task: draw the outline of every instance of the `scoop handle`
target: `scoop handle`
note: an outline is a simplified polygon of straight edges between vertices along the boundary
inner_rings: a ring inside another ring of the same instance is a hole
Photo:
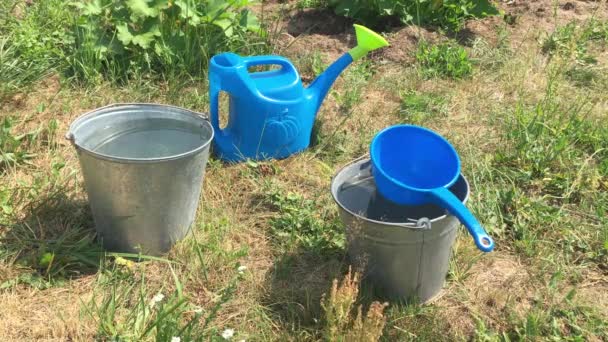
[[[467,229],[474,239],[476,245],[482,252],[489,252],[493,250],[494,246],[494,242],[474,216],[464,204],[451,192],[446,188],[437,188],[429,192],[433,202],[447,209],[452,214],[457,217],[460,221]]]

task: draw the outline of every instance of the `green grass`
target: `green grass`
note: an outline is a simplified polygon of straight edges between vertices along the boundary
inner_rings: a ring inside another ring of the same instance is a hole
[[[445,95],[441,94],[427,93],[421,93],[409,90],[401,94],[401,104],[399,110],[399,114],[403,119],[407,123],[418,125],[424,124],[428,120],[434,119],[439,116],[446,116],[448,111],[447,105],[448,101]]]
[[[416,53],[416,59],[420,67],[420,71],[423,76],[427,78],[440,77],[458,79],[467,77],[472,74],[473,66],[465,49],[454,42],[450,41],[434,45],[422,40],[419,44]]]
[[[333,93],[340,107],[340,111],[345,114],[350,114],[356,105],[362,101],[361,97],[368,80],[369,80],[373,73],[370,61],[364,61],[351,66],[342,76],[344,82],[349,85],[343,92],[335,92]]]
[[[25,6],[22,2],[7,0],[0,9],[0,15],[8,19],[0,21],[0,101],[14,94],[27,91],[33,83],[49,75],[54,71],[60,69],[65,60],[64,51],[72,45],[74,40],[69,28],[73,15],[67,2],[54,0],[35,2],[30,6]],[[14,14],[16,10],[23,13],[20,20]]]
[[[116,265],[105,272],[101,272],[98,281],[99,285],[90,302],[86,306],[85,312],[98,324],[97,338],[119,340],[144,340],[169,341],[173,338],[178,337],[190,341],[212,340],[217,341],[223,340],[220,332],[210,326],[216,318],[219,310],[233,297],[240,278],[240,273],[229,282],[227,286],[218,292],[218,301],[209,309],[205,310],[193,304],[188,296],[183,293],[183,285],[177,277],[171,265],[166,264],[174,276],[174,283],[168,288],[161,287],[156,293],[149,291],[145,272],[135,270],[135,266],[127,261],[127,266]]]
[[[339,219],[335,214],[334,209],[323,212],[318,211],[318,202],[304,198],[300,195],[292,192],[284,193],[284,189],[271,185],[269,189],[264,191],[268,196],[268,203],[278,212],[277,216],[271,219],[269,223],[272,235],[276,237],[280,245],[284,245],[287,250],[300,248],[318,254],[329,254],[333,251],[344,249],[345,242]]]
[[[559,55],[574,60],[580,64],[596,64],[597,61],[593,55],[593,51],[600,47],[605,47],[608,40],[608,22],[592,19],[581,23],[573,21],[563,26],[558,27],[542,42],[542,51],[547,54],[552,55]]]
[[[608,203],[602,193],[606,177],[604,162],[608,148],[604,138],[608,132],[608,126],[600,119],[591,117],[593,106],[585,97],[567,101],[558,95],[560,85],[552,81],[556,76],[549,75],[549,85],[544,98],[534,105],[517,103],[512,111],[506,113],[502,122],[497,122],[503,133],[492,156],[476,156],[475,164],[484,169],[478,181],[497,186],[480,195],[486,199],[479,210],[492,225],[495,234],[502,235],[517,252],[532,258],[550,255],[551,262],[576,266],[603,265],[606,261],[606,244],[608,236],[603,214]]]

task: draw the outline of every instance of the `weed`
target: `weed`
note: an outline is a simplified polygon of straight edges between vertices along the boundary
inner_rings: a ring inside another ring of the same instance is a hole
[[[48,68],[56,67],[64,58],[64,51],[73,44],[74,38],[70,31],[66,29],[72,23],[73,17],[69,2],[58,0],[48,0],[46,1],[37,1],[28,6],[24,17],[20,20],[12,22],[11,42],[20,55],[24,60],[34,62],[45,65]]]
[[[31,132],[27,134],[15,135],[12,131],[14,123],[10,117],[6,117],[1,121],[0,132],[0,172],[6,167],[24,163],[36,155],[28,152],[28,143],[35,139],[36,132]]]
[[[420,70],[422,75],[427,78],[440,77],[458,79],[470,76],[472,73],[472,64],[465,49],[452,41],[442,43],[435,45],[431,45],[423,40],[419,44],[417,49],[416,56],[417,61],[420,66]]]
[[[311,200],[293,192],[287,192],[276,187],[272,187],[267,190],[267,201],[278,211],[278,215],[270,220],[270,224],[273,234],[280,242],[289,246],[299,246],[305,249],[317,252],[328,251],[344,248],[345,243],[340,222],[331,206],[319,212],[318,202]]]
[[[339,106],[339,110],[343,115],[339,124],[335,126],[332,131],[326,133],[323,129],[324,122],[321,120],[316,120],[313,127],[312,140],[312,145],[316,147],[315,155],[320,157],[329,162],[333,162],[338,158],[344,155],[348,150],[348,144],[352,141],[349,136],[348,132],[343,129],[346,122],[357,116],[354,112],[357,105],[361,103],[364,89],[373,74],[371,64],[368,60],[354,65],[343,74],[343,81],[350,86],[341,91],[332,91],[331,93]]]
[[[423,124],[429,120],[439,116],[445,116],[448,112],[447,106],[448,102],[446,98],[440,94],[428,93],[423,93],[411,90],[401,93],[401,103],[399,111],[399,115],[405,122],[417,125]]]
[[[532,307],[523,314],[513,313],[511,318],[513,326],[510,330],[499,333],[494,332],[481,318],[477,317],[477,327],[476,331],[477,339],[483,341],[503,340],[507,341],[514,340],[536,340],[541,339],[582,341],[587,339],[590,333],[601,339],[607,337],[606,333],[607,329],[606,323],[591,309],[576,303],[576,291],[572,289],[564,293],[560,293],[558,286],[563,276],[559,272],[553,274],[546,285],[548,292],[538,295]]]
[[[326,69],[328,65],[323,62],[322,56],[319,51],[314,51],[298,58],[297,60],[298,70],[302,73],[304,81],[310,82],[319,75]]]
[[[574,22],[570,22],[564,26],[558,27],[542,42],[542,51],[547,54],[554,55],[559,54],[575,61],[579,64],[587,65],[597,63],[596,58],[589,52],[589,48],[600,43],[605,45],[608,41],[608,23],[599,21],[595,19],[590,19],[581,26]]]
[[[352,116],[344,116],[341,123],[333,131],[329,132],[324,131],[324,121],[320,120],[316,120],[313,129],[311,141],[311,146],[315,147],[315,155],[317,156],[326,162],[333,163],[348,152],[348,145],[350,141],[349,133],[342,129],[343,124]]]
[[[328,341],[352,341],[367,342],[378,341],[383,334],[383,330],[386,323],[386,318],[384,315],[384,309],[389,305],[386,303],[372,302],[364,318],[361,305],[359,305],[356,311],[356,317],[352,317],[359,292],[359,288],[360,276],[349,268],[349,272],[345,276],[340,284],[337,279],[333,281],[329,296],[324,295],[321,301],[321,306],[325,315],[324,338]]]
[[[608,232],[605,228],[598,228],[594,212],[574,218],[568,208],[575,204],[583,211],[605,206],[605,201],[597,197],[597,191],[603,187],[604,179],[601,169],[602,161],[608,157],[608,146],[603,139],[608,133],[608,126],[587,117],[590,106],[585,100],[573,101],[566,105],[560,103],[555,94],[555,84],[550,82],[545,98],[531,108],[521,103],[517,105],[515,111],[505,123],[506,141],[493,158],[493,163],[498,177],[492,182],[501,182],[503,190],[500,196],[499,214],[514,242],[525,255],[532,256],[544,252],[539,242],[544,241],[543,247],[551,248],[549,242],[559,249],[566,262],[604,262],[605,256],[602,245]],[[576,230],[575,234],[567,233],[568,229]]]
[[[0,100],[19,92],[27,90],[31,84],[43,78],[61,67],[65,59],[65,52],[74,42],[73,36],[68,29],[73,17],[68,2],[59,0],[33,1],[28,7],[22,8],[23,4],[11,1],[7,1],[0,10],[0,42]],[[18,17],[12,13],[18,9],[23,13]]]
[[[511,50],[509,43],[509,37],[507,31],[503,28],[499,28],[497,33],[498,37],[496,44],[494,46],[484,39],[478,38],[473,41],[472,46],[471,61],[481,69],[490,72],[494,70],[497,70],[505,64],[511,58],[513,53]]]

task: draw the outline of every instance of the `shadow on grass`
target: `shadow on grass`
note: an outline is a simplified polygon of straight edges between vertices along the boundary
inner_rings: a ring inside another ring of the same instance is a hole
[[[351,264],[345,253],[331,256],[320,255],[307,251],[300,250],[295,252],[285,254],[276,261],[266,277],[266,285],[267,291],[263,298],[263,303],[268,310],[273,321],[284,331],[288,331],[290,336],[296,340],[321,339],[323,332],[327,329],[322,304],[325,296],[330,296],[333,280],[337,279],[341,287]],[[414,299],[410,300],[391,298],[374,286],[370,279],[363,276],[360,281],[353,306],[349,315],[342,318],[343,322],[350,322],[347,329],[352,325],[357,314],[357,308],[361,306],[363,314],[367,312],[373,302],[390,302],[390,309],[386,310],[385,314],[388,320],[387,326],[391,328],[398,325],[391,320],[396,317],[410,316],[409,321],[421,322],[427,317],[417,317],[418,314],[433,309],[420,304]],[[426,327],[417,327],[413,324],[405,324],[410,329],[419,332],[424,336],[430,336],[437,337],[433,331],[425,331]],[[339,291],[337,302],[343,301],[350,291],[343,288]],[[401,341],[408,335],[397,333],[398,336],[388,336],[389,340],[394,337]],[[353,272],[357,271],[353,265]],[[339,309],[339,305],[332,310]]]
[[[263,303],[273,314],[273,319],[285,328],[295,333],[304,330],[318,330],[322,317],[320,302],[324,293],[329,293],[334,279],[341,279],[347,270],[348,261],[343,254],[322,255],[303,250],[298,250],[280,256],[266,276],[266,285],[267,291],[263,299]]]
[[[27,279],[13,279],[11,283],[29,282],[30,276],[50,283],[96,273],[103,257],[104,253],[101,247],[96,241],[93,221],[87,202],[83,199],[72,198],[62,192],[58,192],[39,199],[27,212],[26,217],[7,226],[0,243],[0,258],[19,267],[33,270]]]
[[[447,31],[446,34],[448,37],[454,40],[459,44],[466,47],[473,48],[475,41],[479,38],[483,38],[483,36],[467,27],[464,27],[460,30],[455,32],[453,31]]]

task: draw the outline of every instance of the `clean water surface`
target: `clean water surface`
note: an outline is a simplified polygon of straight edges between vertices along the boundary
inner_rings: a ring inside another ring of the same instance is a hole
[[[148,124],[138,125],[130,130],[122,131],[116,129],[118,132],[105,139],[96,146],[93,150],[97,153],[112,157],[132,159],[164,158],[183,154],[198,148],[206,143],[209,138],[200,132],[195,131],[196,126],[191,129],[187,127],[171,127],[170,120],[162,120],[166,124],[159,127],[158,123],[149,122]]]

